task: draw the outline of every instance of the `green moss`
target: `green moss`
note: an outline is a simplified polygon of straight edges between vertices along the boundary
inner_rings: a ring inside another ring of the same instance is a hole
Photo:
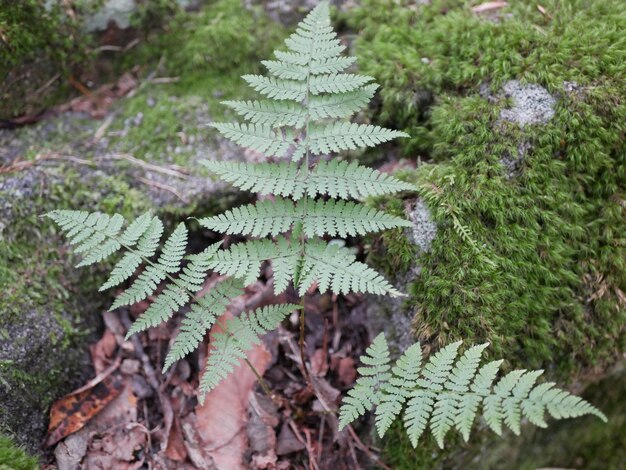
[[[114,127],[123,128],[125,120],[136,117],[141,113],[141,123],[130,128],[119,140],[122,149],[142,158],[160,160],[165,156],[174,163],[184,165],[190,157],[183,144],[189,139],[204,139],[209,131],[206,126],[209,121],[224,118],[224,107],[218,104],[222,100],[249,96],[251,92],[240,78],[241,74],[258,72],[258,60],[269,56],[272,50],[285,35],[283,28],[268,18],[259,8],[251,10],[243,8],[239,0],[221,0],[207,6],[199,13],[179,13],[169,25],[166,32],[150,38],[130,59],[132,63],[150,64],[151,68],[161,59],[163,65],[159,72],[161,76],[176,77],[176,82],[148,86],[135,96],[122,104],[124,110]],[[174,152],[175,147],[181,147],[179,154]]]
[[[16,445],[11,438],[0,435],[0,470],[36,470],[40,466],[37,458],[30,455],[21,448]]]
[[[540,14],[534,2],[517,2],[499,12],[498,21],[474,14],[463,1],[436,1],[420,7],[390,8],[391,1],[369,1],[347,21],[362,33],[356,44],[362,71],[373,75],[382,85],[382,110],[378,119],[404,129],[414,137],[404,144],[405,152],[440,164],[420,166],[413,176],[440,229],[430,252],[418,260],[423,272],[410,289],[418,339],[444,344],[460,337],[472,342],[491,341],[491,354],[508,358],[511,364],[537,367],[558,363],[557,376],[612,361],[624,347],[626,259],[624,204],[626,165],[624,138],[626,131],[626,92],[619,78],[626,74],[626,41],[620,31],[626,27],[626,17],[620,1],[570,2],[541,2],[551,17]],[[499,120],[500,109],[511,105],[494,92],[510,78],[543,85],[559,99],[554,116],[548,124],[523,128]],[[382,251],[387,272],[405,269],[412,252],[391,232]],[[516,175],[510,179],[500,160],[506,155],[516,155],[521,144],[530,147]],[[578,90],[566,94],[564,81],[576,82]],[[491,85],[493,98],[479,88],[486,82]],[[419,101],[425,94],[433,99]]]

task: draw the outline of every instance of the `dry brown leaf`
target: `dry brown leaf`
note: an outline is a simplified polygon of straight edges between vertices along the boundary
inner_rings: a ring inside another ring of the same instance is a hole
[[[206,395],[204,405],[196,406],[197,428],[203,449],[213,460],[218,469],[241,470],[246,468],[243,458],[248,446],[246,434],[247,412],[249,404],[250,395],[256,382],[256,377],[246,364],[242,363],[225,379],[214,389]],[[247,353],[248,359],[260,374],[264,373],[271,359],[271,354],[261,343]],[[216,324],[211,331],[211,336],[221,331],[220,326]],[[221,317],[221,323],[232,317],[229,312]],[[209,345],[208,356],[212,353]]]
[[[187,459],[187,453],[182,433],[182,429],[178,417],[175,417],[170,432],[166,449],[165,454],[170,460],[182,462]]]
[[[111,363],[111,361],[117,347],[117,343],[115,335],[111,330],[106,329],[101,339],[96,343],[89,347],[92,360],[96,374],[102,373]]]
[[[491,2],[486,2],[476,6],[471,9],[475,13],[480,13],[492,11],[502,8],[509,4],[505,1],[489,1]]]
[[[55,444],[65,437],[81,429],[108,404],[120,394],[124,386],[122,378],[118,375],[109,375],[86,390],[83,388],[63,397],[52,405],[50,412],[50,421],[45,446],[50,446]]]
[[[354,358],[350,357],[345,357],[339,359],[337,366],[337,372],[340,383],[345,386],[350,386],[355,382],[357,375]]]

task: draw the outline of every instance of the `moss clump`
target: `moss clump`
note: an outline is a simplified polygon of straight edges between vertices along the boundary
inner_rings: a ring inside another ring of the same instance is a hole
[[[0,98],[2,102],[0,109],[0,117],[11,118],[21,114],[36,112],[68,93],[67,85],[59,86],[53,82],[65,83],[59,76],[64,76],[86,56],[86,49],[89,39],[81,34],[79,22],[64,13],[59,2],[46,2],[42,0],[0,0],[0,78]]]
[[[259,8],[248,10],[237,0],[221,0],[208,5],[199,12],[187,13],[181,12],[172,21],[165,32],[148,38],[147,43],[129,59],[129,64],[143,63],[153,68],[160,59],[163,67],[157,71],[161,76],[176,77],[176,82],[157,85],[151,85],[123,104],[124,111],[114,127],[126,129],[119,141],[122,150],[131,152],[137,157],[154,160],[170,159],[174,163],[184,165],[192,155],[188,144],[190,140],[197,142],[205,139],[207,122],[222,117],[224,106],[215,106],[222,100],[250,95],[250,91],[239,76],[250,71],[250,64],[258,68],[258,59],[267,57],[286,33],[281,26],[271,21]],[[129,126],[128,121],[140,116],[137,124]]]
[[[414,137],[403,147],[406,152],[440,164],[420,166],[413,175],[440,228],[431,250],[419,259],[423,274],[412,285],[410,303],[414,312],[418,338],[443,344],[461,337],[473,342],[492,341],[491,352],[529,368],[555,363],[561,375],[612,360],[624,346],[626,259],[624,204],[626,189],[626,153],[623,146],[626,129],[626,88],[620,79],[626,72],[626,42],[620,32],[626,27],[626,17],[620,1],[570,2],[541,2],[550,16],[543,15],[533,2],[518,2],[500,12],[497,21],[475,14],[461,1],[437,1],[417,7],[390,7],[391,1],[368,1],[348,22],[362,31],[356,44],[362,71],[373,75],[382,85],[382,119],[404,129]],[[500,118],[500,110],[512,104],[495,91],[510,79],[541,85],[558,97],[554,115],[547,124],[519,127]],[[397,240],[389,246],[389,271],[406,268],[406,250]],[[502,163],[504,156],[525,153],[513,178]],[[415,97],[433,96],[426,106]]]
[[[0,435],[0,470],[36,470],[40,466],[37,458],[31,456],[15,444],[11,438]]]

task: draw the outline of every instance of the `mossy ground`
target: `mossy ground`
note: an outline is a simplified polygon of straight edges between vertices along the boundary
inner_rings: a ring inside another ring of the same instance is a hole
[[[368,0],[357,13],[348,13],[347,22],[360,34],[355,44],[361,71],[374,76],[381,85],[381,104],[375,115],[378,122],[407,131],[412,137],[403,143],[404,155],[427,162],[405,176],[418,184],[420,196],[427,201],[439,229],[431,250],[416,261],[423,270],[410,287],[407,310],[415,313],[415,333],[419,340],[443,345],[460,338],[468,342],[491,342],[490,354],[507,359],[508,367],[547,368],[549,377],[570,383],[579,373],[611,364],[625,348],[624,321],[626,317],[626,150],[624,144],[626,132],[626,36],[626,13],[620,0],[515,2],[489,15],[473,14],[469,2],[436,0],[426,5],[378,0]],[[547,123],[521,127],[501,119],[499,111],[512,105],[497,92],[509,80],[541,85],[556,98],[555,114]],[[390,232],[373,257],[387,272],[407,271],[412,255],[401,232]],[[521,144],[528,146],[520,165],[512,177],[501,161],[505,155],[517,155]],[[374,203],[402,210],[401,201],[380,199]]]
[[[15,444],[11,438],[0,435],[0,470],[36,470],[40,466],[37,458],[31,456]]]

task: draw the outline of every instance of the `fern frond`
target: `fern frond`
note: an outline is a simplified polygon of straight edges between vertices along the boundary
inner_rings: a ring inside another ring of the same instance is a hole
[[[309,106],[309,112],[311,120],[316,121],[327,118],[342,118],[350,116],[367,106],[378,87],[375,83],[350,92],[330,95],[319,95],[310,97]]]
[[[381,438],[404,406],[404,423],[407,434],[414,447],[429,425],[438,445],[443,448],[446,435],[454,426],[467,441],[478,410],[482,404],[484,418],[490,428],[500,435],[503,423],[516,433],[520,432],[521,415],[526,416],[532,424],[545,427],[544,415],[546,411],[557,419],[593,414],[606,422],[604,414],[582,399],[554,387],[553,383],[535,384],[542,371],[515,370],[507,374],[494,384],[501,361],[490,362],[479,368],[480,359],[488,345],[484,344],[471,347],[457,360],[460,341],[449,345],[434,354],[426,364],[421,368],[421,353],[416,350],[420,344],[413,345],[398,360],[387,383],[380,385],[376,404],[360,408],[356,414],[353,395],[362,393],[358,379],[354,390],[359,388],[358,392],[350,391],[341,408],[341,416],[346,416],[343,426],[376,405],[376,423]]]
[[[314,95],[318,95],[322,93],[348,93],[359,89],[364,85],[373,80],[373,77],[351,74],[331,74],[327,75],[320,75],[311,77],[309,81],[309,91]]]
[[[161,282],[167,278],[168,274],[177,272],[180,268],[180,263],[183,258],[186,246],[187,238],[187,229],[181,222],[166,241],[163,249],[156,263],[150,264],[146,268],[135,280],[128,289],[118,296],[111,307],[111,311],[125,305],[131,305],[145,299],[155,291]],[[168,295],[174,296],[174,293],[168,291]],[[165,296],[162,301],[167,302]],[[170,305],[169,300],[165,305]]]
[[[223,332],[215,334],[211,343],[212,349],[209,356],[205,370],[200,382],[200,400],[202,404],[205,394],[217,386],[222,379],[232,372],[242,358],[246,357],[245,351],[250,349],[261,342],[260,336],[274,329],[292,312],[302,307],[290,303],[263,307],[249,313],[243,313],[238,317],[228,320]]]
[[[295,205],[291,200],[277,198],[273,201],[265,200],[257,203],[238,207],[219,215],[197,220],[204,227],[221,233],[250,235],[260,237],[287,232],[297,222],[302,221],[304,233],[308,236],[338,235],[344,237],[378,231],[389,228],[413,226],[410,222],[354,202],[313,200],[306,201],[302,200]]]
[[[408,183],[403,182],[389,175],[353,162],[333,160],[329,162],[321,161],[312,169],[307,180],[302,179],[300,175],[300,167],[294,163],[263,163],[255,164],[247,163],[206,161],[200,162],[222,179],[243,190],[250,190],[264,195],[269,194],[291,197],[296,200],[301,199],[305,192],[311,197],[315,197],[319,195],[328,195],[333,198],[339,198],[346,199],[350,198],[361,199],[367,197],[414,190],[414,186]]]
[[[190,310],[182,321],[179,332],[176,336],[164,363],[163,372],[167,371],[174,363],[196,349],[215,322],[216,318],[223,314],[233,298],[243,294],[243,286],[240,280],[233,278],[227,278],[216,285],[205,295],[198,299],[198,303],[193,303]]]
[[[200,163],[222,179],[243,190],[253,191],[262,194],[272,194],[286,197],[290,196],[294,199],[300,199],[305,192],[306,184],[304,180],[299,178],[300,168],[296,163],[262,163],[256,164],[246,163],[209,161],[205,160]]]
[[[395,288],[378,273],[363,263],[356,261],[354,256],[349,249],[342,247],[337,244],[328,244],[318,238],[306,242],[300,282],[298,287],[300,295],[304,295],[309,288],[317,281],[319,289],[322,293],[330,289],[334,293],[339,294],[351,292],[371,293],[380,295],[389,294],[394,296],[401,295]]]
[[[281,157],[286,155],[294,140],[288,134],[286,137],[274,130],[271,126],[264,124],[249,124],[227,123],[212,123],[211,126],[215,128],[226,138],[241,146],[261,153],[267,156],[272,156]]]
[[[383,395],[382,390],[383,385],[391,378],[390,367],[389,349],[384,334],[380,333],[374,340],[360,359],[364,365],[358,368],[358,372],[361,376],[357,381],[354,387],[349,391],[348,396],[344,398],[339,417],[339,428],[340,430],[370,410],[379,403]]]
[[[304,124],[306,114],[306,110],[301,104],[292,102],[263,100],[265,101],[225,101],[221,103],[236,111],[238,114],[254,124],[262,124],[274,127],[290,126],[298,128]]]
[[[306,96],[306,83],[298,81],[278,79],[256,75],[245,75],[241,77],[255,90],[263,95],[276,100],[292,100],[298,102],[303,100]]]
[[[389,141],[398,137],[408,137],[408,133],[382,128],[378,126],[345,122],[336,122],[322,126],[312,126],[309,136],[309,147],[312,153],[316,155],[326,154],[365,147],[371,147]]]
[[[292,257],[299,252],[299,247],[291,245],[290,241],[283,237],[279,237],[276,241],[266,240],[255,240],[239,243],[232,246],[228,249],[218,251],[209,263],[210,268],[221,274],[235,277],[243,279],[246,286],[254,283],[258,278],[260,273],[260,269],[263,262],[280,258]]]

